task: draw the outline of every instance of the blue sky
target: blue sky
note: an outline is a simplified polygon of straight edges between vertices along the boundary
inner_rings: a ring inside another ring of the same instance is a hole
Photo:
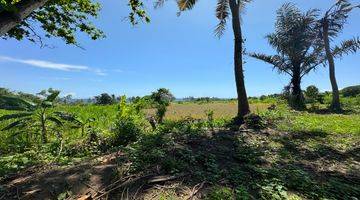
[[[83,34],[78,34],[79,41],[86,50],[64,44],[60,39],[49,39],[45,41],[55,48],[41,48],[37,45],[26,41],[0,40],[0,87],[6,87],[14,90],[35,93],[43,89],[51,87],[59,89],[65,94],[73,93],[78,98],[88,98],[103,92],[113,93],[117,95],[125,94],[129,96],[145,95],[160,87],[169,88],[177,97],[200,96],[235,97],[236,93],[233,72],[233,39],[231,27],[229,23],[226,33],[220,40],[212,34],[217,21],[214,15],[216,0],[200,0],[194,9],[177,17],[175,3],[171,0],[161,9],[152,10],[151,1],[147,1],[146,5],[152,20],[150,24],[143,24],[133,27],[124,19],[128,12],[126,1],[113,1],[101,0],[103,8],[98,19],[94,20],[95,24],[106,33],[107,37],[101,40],[93,41]],[[274,53],[263,36],[274,31],[275,12],[284,3],[289,1],[282,0],[256,0],[248,5],[243,16],[243,27],[247,51],[255,52]],[[245,71],[246,85],[249,96],[254,96],[280,92],[288,82],[288,76],[278,74],[272,70],[272,66],[250,58],[246,58]],[[340,88],[351,85],[360,84],[360,54],[355,54],[336,61],[338,83]],[[331,89],[326,68],[321,67],[304,78],[302,88],[315,83],[322,91]],[[360,9],[351,15],[349,22],[339,40],[349,38],[360,35]],[[293,0],[303,11],[312,8],[326,9],[335,1],[325,0],[312,1],[308,0]]]

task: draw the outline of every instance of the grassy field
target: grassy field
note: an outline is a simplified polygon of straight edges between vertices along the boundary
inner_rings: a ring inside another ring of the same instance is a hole
[[[270,102],[252,102],[251,107],[252,112],[259,114],[267,124],[264,130],[245,132],[230,130],[224,127],[225,123],[218,123],[217,131],[209,131],[206,111],[213,110],[215,121],[229,120],[236,115],[237,106],[235,102],[191,103],[173,103],[168,107],[165,124],[158,130],[148,132],[128,148],[118,147],[107,152],[106,154],[119,150],[128,156],[116,161],[114,171],[103,176],[107,177],[115,175],[121,178],[126,175],[139,176],[150,169],[157,169],[166,174],[180,174],[192,171],[197,172],[179,182],[170,182],[162,188],[153,187],[141,193],[142,198],[169,199],[183,199],[204,181],[207,185],[202,192],[209,199],[232,199],[240,195],[249,199],[340,199],[345,196],[347,200],[360,195],[359,158],[360,134],[360,115],[355,112],[347,112],[343,114],[324,113],[318,114],[312,110],[299,112],[290,110],[284,103],[277,102],[275,109],[269,110]],[[46,187],[43,182],[50,182],[54,185],[61,184],[56,173],[71,177],[74,172],[86,177],[93,177],[86,170],[96,174],[97,167],[109,166],[100,163],[87,165],[85,172],[76,167],[80,161],[105,154],[94,150],[97,145],[101,146],[101,142],[89,145],[87,136],[82,136],[79,129],[63,129],[64,148],[63,155],[58,156],[59,141],[52,134],[51,143],[44,145],[37,145],[23,150],[11,136],[11,132],[3,132],[3,138],[0,142],[1,149],[12,149],[10,153],[0,154],[0,176],[26,169],[30,166],[45,165],[52,163],[75,166],[67,171],[61,168],[32,182],[17,183],[16,187],[31,188],[35,185],[39,187]],[[95,118],[91,125],[105,138],[114,136],[112,130],[116,121],[118,106],[75,105],[71,106],[59,106],[54,109],[75,114],[83,119]],[[58,189],[57,194],[72,189],[67,187]],[[147,109],[144,114],[151,115],[155,111],[151,109]],[[11,113],[10,111],[0,110],[0,115]],[[187,121],[187,117],[202,120]],[[11,186],[15,195],[17,190]],[[6,126],[1,122],[0,127]]]

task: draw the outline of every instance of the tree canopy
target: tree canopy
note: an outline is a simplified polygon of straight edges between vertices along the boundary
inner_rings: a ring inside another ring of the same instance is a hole
[[[91,19],[97,17],[101,8],[100,4],[95,2],[92,0],[48,0],[36,1],[14,0],[2,0],[0,3],[0,15],[2,19],[0,23],[2,29],[6,26],[15,21],[15,26],[8,31],[1,31],[1,35],[2,39],[6,39],[13,38],[19,40],[26,39],[30,41],[39,43],[39,44],[44,47],[43,38],[57,37],[62,39],[67,44],[79,45],[77,41],[75,33],[78,32],[82,32],[88,35],[93,40],[99,39],[105,37],[105,33],[92,24]],[[139,20],[144,20],[148,23],[150,19],[143,8],[143,3],[138,0],[129,0],[130,13],[129,17],[131,24],[137,24]]]

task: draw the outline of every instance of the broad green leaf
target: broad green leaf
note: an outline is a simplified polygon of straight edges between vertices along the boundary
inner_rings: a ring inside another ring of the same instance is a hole
[[[62,121],[54,117],[48,117],[48,121],[49,120],[55,123],[59,126],[62,126],[64,124],[61,122]]]
[[[58,96],[60,93],[60,91],[55,91],[49,95],[46,99],[45,101],[53,102]]]
[[[22,110],[24,111],[29,110],[33,110],[36,108],[36,104],[17,97],[5,96],[0,96],[0,109],[11,110]]]
[[[27,113],[18,113],[6,115],[4,115],[0,117],[0,121],[2,121],[12,119],[20,118],[30,116],[34,113],[25,112]]]

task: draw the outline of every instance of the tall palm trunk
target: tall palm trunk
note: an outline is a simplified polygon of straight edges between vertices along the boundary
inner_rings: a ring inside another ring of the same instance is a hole
[[[328,30],[329,32],[328,21],[326,20],[324,20],[323,25],[323,38],[325,47],[326,55],[329,65],[329,70],[330,80],[332,88],[332,98],[331,109],[338,111],[342,110],[341,109],[339,93],[339,91],[336,79],[335,72],[335,64],[333,56],[330,48],[329,35]]]
[[[239,4],[235,1],[237,0],[230,0],[230,7],[232,15],[232,23],[233,31],[235,39],[234,52],[234,69],[236,85],[237,90],[238,102],[238,118],[243,119],[244,116],[250,112],[246,91],[244,80],[242,56],[243,51],[242,46],[242,32],[240,22],[240,17]]]
[[[294,73],[291,80],[291,93],[290,106],[295,109],[297,110],[301,110],[305,108],[305,106],[301,88],[301,82],[300,65],[299,67],[295,67]]]

